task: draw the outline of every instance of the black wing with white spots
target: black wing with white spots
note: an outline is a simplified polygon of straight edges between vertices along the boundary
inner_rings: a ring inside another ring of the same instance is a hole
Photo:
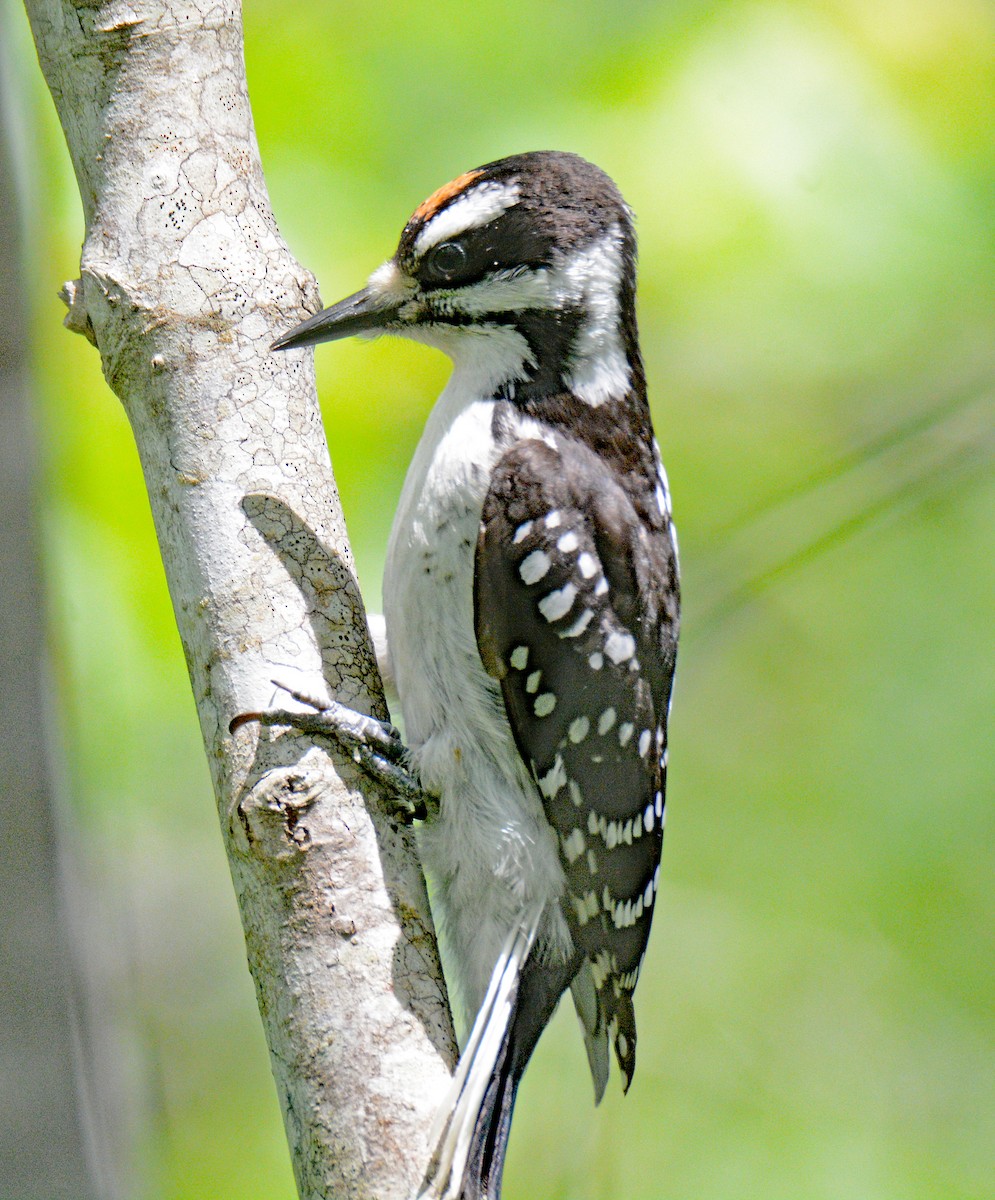
[[[599,1017],[613,1042],[627,1088],[635,1065],[635,1027],[632,996],[647,943],[656,897],[662,840],[666,765],[666,725],[677,638],[677,571],[667,512],[651,500],[658,480],[631,480],[630,492],[588,446],[558,433],[548,441],[517,441],[496,465],[484,507],[476,557],[475,612],[478,645],[485,668],[500,680],[507,712],[519,751],[533,773],[548,820],[557,834],[568,890],[562,905],[576,943],[589,960],[599,999]]]

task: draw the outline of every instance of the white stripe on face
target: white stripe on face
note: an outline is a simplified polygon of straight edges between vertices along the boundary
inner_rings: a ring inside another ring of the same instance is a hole
[[[507,268],[490,275],[477,283],[454,288],[450,293],[441,288],[435,303],[436,308],[443,312],[457,311],[475,317],[493,313],[539,308],[546,309],[556,306],[557,298],[551,294],[548,271],[517,268]]]
[[[419,233],[415,241],[414,248],[416,255],[420,256],[439,243],[469,230],[483,226],[516,203],[520,194],[518,183],[503,183],[491,180],[471,188],[432,218]]]
[[[619,334],[620,316],[619,291],[624,267],[620,231],[615,226],[602,239],[562,257],[554,266],[536,269],[505,268],[472,285],[456,286],[449,292],[442,288],[433,301],[433,308],[443,317],[454,312],[485,320],[488,314],[530,309],[559,310],[579,309],[586,315],[572,344],[565,377],[566,384],[578,398],[593,407],[623,396],[631,384],[630,369]]]

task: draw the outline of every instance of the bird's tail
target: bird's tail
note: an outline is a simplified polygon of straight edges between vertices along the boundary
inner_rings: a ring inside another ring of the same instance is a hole
[[[436,1148],[417,1200],[500,1200],[501,1180],[517,1089],[531,1054],[563,991],[579,969],[579,955],[566,963],[547,964],[531,953],[542,914],[538,912],[523,920],[509,935],[493,970],[489,987],[454,1076],[452,1088],[440,1110],[433,1133]]]

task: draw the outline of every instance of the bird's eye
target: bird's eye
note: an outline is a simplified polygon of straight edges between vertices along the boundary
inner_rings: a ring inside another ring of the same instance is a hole
[[[458,242],[443,242],[430,251],[425,261],[424,267],[427,274],[431,277],[440,281],[448,281],[458,274],[468,262],[468,254],[463,245]]]

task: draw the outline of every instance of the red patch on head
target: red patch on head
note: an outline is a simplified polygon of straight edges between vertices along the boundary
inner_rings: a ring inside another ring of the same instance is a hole
[[[484,173],[478,169],[462,174],[440,188],[429,197],[415,210],[412,219],[426,222],[432,218],[445,204],[464,190],[474,181]]]

